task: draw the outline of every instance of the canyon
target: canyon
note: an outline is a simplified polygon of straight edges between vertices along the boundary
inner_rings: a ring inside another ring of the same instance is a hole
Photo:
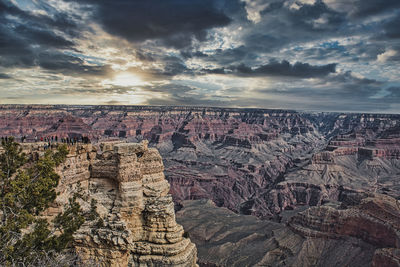
[[[253,216],[237,214],[225,208],[217,207],[211,200],[189,200],[183,201],[183,209],[177,213],[177,219],[190,234],[191,238],[198,248],[200,266],[400,266],[400,203],[392,197],[374,193],[349,194],[342,202],[332,201],[326,202],[322,205],[304,209],[291,214],[286,211],[287,220],[286,224],[273,222],[266,220],[260,220]]]
[[[131,106],[86,106],[0,105],[0,136],[26,136],[28,142],[33,142],[37,138],[53,136],[75,138],[87,136],[99,152],[101,143],[140,142],[147,140],[151,149],[156,148],[161,155],[178,219],[199,249],[199,263],[204,266],[229,266],[235,262],[239,266],[249,266],[257,264],[268,266],[301,263],[305,266],[334,266],[335,253],[330,250],[339,245],[343,251],[352,250],[336,264],[342,265],[353,261],[355,266],[376,265],[379,260],[398,263],[398,241],[388,242],[389,235],[383,240],[374,240],[373,227],[363,230],[363,234],[357,233],[348,222],[358,218],[360,224],[373,225],[376,220],[384,220],[382,216],[394,216],[389,230],[383,227],[381,233],[387,231],[398,237],[399,210],[396,206],[400,197],[400,115],[382,114],[310,113],[281,110],[193,107]],[[113,167],[114,161],[108,160],[106,151],[99,156],[99,165],[91,164],[93,184],[98,183],[99,188],[110,190],[117,185],[101,184],[112,174],[107,174]],[[259,256],[237,259],[229,251],[246,251],[242,244],[255,248],[257,243],[261,249],[252,249]],[[111,208],[109,203],[112,194],[106,193],[103,214],[124,214],[124,206]],[[82,249],[87,255],[104,254],[104,250],[93,251],[82,236]],[[331,229],[325,225],[342,225],[340,229]],[[161,196],[166,196],[168,190],[164,185]],[[206,221],[214,221],[216,225],[228,224],[219,228]],[[167,213],[171,214],[172,199],[168,207]],[[294,242],[296,247],[289,247],[288,243]],[[319,246],[323,247],[323,251],[316,251]],[[355,253],[365,253],[357,258]],[[199,225],[199,221],[204,221],[204,226]]]

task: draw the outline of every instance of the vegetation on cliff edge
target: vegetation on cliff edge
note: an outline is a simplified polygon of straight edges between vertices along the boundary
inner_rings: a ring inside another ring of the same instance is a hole
[[[22,150],[19,144],[15,142],[13,138],[9,138],[1,143],[3,150],[0,154],[0,265],[13,266],[34,266],[39,264],[43,265],[54,260],[63,265],[60,255],[72,244],[74,234],[85,221],[80,205],[76,201],[76,195],[72,196],[64,207],[64,211],[58,214],[51,223],[43,217],[42,213],[53,204],[57,196],[56,188],[60,179],[59,175],[55,172],[55,168],[65,160],[68,153],[67,146],[59,146],[57,151],[48,150],[37,160],[29,160]]]

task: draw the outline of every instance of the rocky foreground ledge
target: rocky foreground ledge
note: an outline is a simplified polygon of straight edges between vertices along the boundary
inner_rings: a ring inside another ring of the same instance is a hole
[[[147,141],[140,143],[101,143],[97,149],[90,144],[80,144],[69,147],[70,152],[65,163],[57,169],[61,177],[58,188],[59,194],[56,205],[48,209],[46,215],[50,218],[56,215],[74,192],[79,190],[84,197],[80,204],[84,210],[91,211],[91,204],[96,203],[97,208],[96,217],[86,221],[75,236],[75,248],[84,261],[99,262],[104,266],[197,266],[197,251],[195,246],[189,239],[184,237],[184,231],[182,226],[176,223],[175,218],[174,205],[169,190],[169,184],[166,180],[163,172],[164,168],[161,156],[155,148],[148,148]],[[33,144],[23,144],[23,149],[36,156],[44,152],[41,142]]]

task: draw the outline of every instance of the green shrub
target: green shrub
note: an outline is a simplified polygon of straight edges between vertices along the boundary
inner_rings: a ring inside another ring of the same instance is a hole
[[[0,265],[13,266],[17,265],[26,266],[41,262],[47,262],[52,259],[60,259],[60,253],[72,244],[74,234],[84,222],[84,217],[80,206],[76,201],[76,196],[71,197],[65,207],[64,211],[56,216],[51,227],[48,221],[39,216],[55,201],[57,194],[55,190],[59,182],[60,177],[55,171],[55,167],[65,161],[68,151],[67,146],[60,146],[56,152],[47,149],[44,155],[36,161],[29,162],[18,143],[11,137],[1,143],[4,151],[0,155]]]

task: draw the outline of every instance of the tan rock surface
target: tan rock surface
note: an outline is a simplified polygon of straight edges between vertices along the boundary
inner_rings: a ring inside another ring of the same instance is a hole
[[[58,213],[71,195],[80,186],[84,199],[80,204],[84,210],[89,211],[91,201],[96,200],[98,217],[93,220],[87,220],[75,236],[75,248],[84,260],[94,260],[105,266],[197,266],[197,251],[195,245],[187,238],[183,237],[184,231],[182,226],[177,224],[175,218],[174,205],[169,190],[169,184],[166,180],[163,172],[164,168],[161,157],[156,149],[147,147],[147,140],[139,144],[135,143],[101,143],[99,152],[91,145],[80,144],[73,146],[69,146],[70,152],[65,163],[58,168],[61,179],[57,189],[60,193],[55,206],[50,208],[47,215],[51,217]],[[27,146],[41,154],[40,144],[33,148]]]

